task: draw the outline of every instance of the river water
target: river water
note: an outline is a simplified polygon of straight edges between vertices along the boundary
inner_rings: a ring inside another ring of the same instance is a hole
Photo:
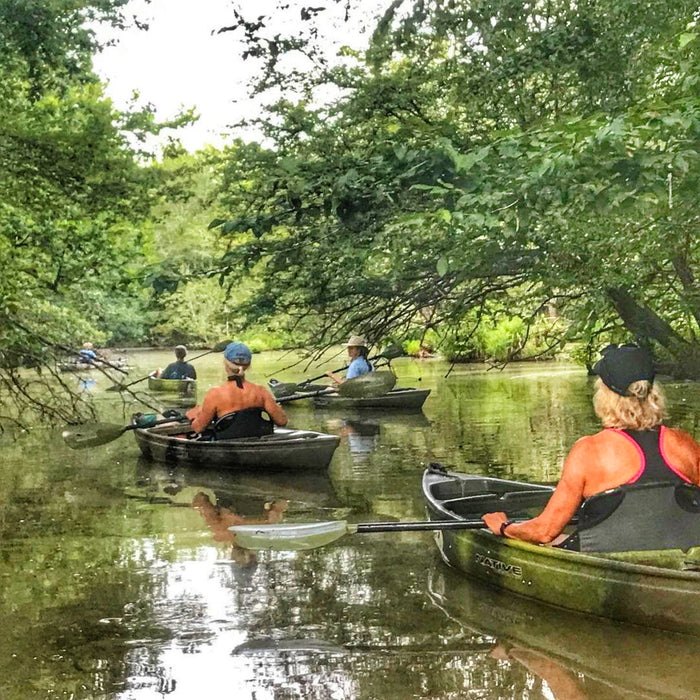
[[[401,359],[393,363],[401,385],[432,389],[422,413],[343,413],[296,404],[288,407],[291,426],[339,434],[342,440],[327,472],[301,474],[225,473],[144,462],[130,433],[107,445],[71,452],[56,431],[36,430],[14,442],[3,437],[0,473],[0,698],[53,698],[186,699],[202,697],[267,699],[424,698],[698,698],[700,641],[565,613],[481,587],[448,568],[439,558],[430,533],[392,533],[347,536],[324,548],[306,552],[247,552],[233,546],[221,514],[254,520],[286,505],[285,522],[348,519],[353,521],[425,519],[419,481],[425,464],[437,460],[455,470],[540,482],[556,482],[563,456],[578,437],[598,429],[591,405],[592,381],[576,366],[558,363],[514,364],[501,372],[474,365],[456,367],[447,378],[444,361]],[[699,435],[700,387],[687,383],[667,383],[671,422]],[[294,358],[278,353],[256,354],[250,380],[264,384],[271,376],[292,382],[304,376],[301,366],[280,373]],[[90,389],[104,419],[123,423],[140,404],[103,390],[111,383],[102,376]],[[133,379],[172,360],[169,353],[129,352]],[[197,360],[200,392],[224,379],[220,354]],[[338,357],[321,369],[343,364]]]

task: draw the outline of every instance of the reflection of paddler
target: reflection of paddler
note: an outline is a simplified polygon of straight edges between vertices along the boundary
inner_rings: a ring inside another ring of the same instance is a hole
[[[492,658],[502,661],[509,660],[515,660],[524,666],[529,672],[545,681],[554,698],[558,700],[587,700],[589,697],[580,684],[576,675],[560,663],[544,654],[529,649],[510,646],[497,642],[490,654]]]
[[[230,557],[241,564],[249,564],[255,561],[255,553],[250,550],[243,550],[235,545],[235,536],[228,528],[234,525],[249,524],[272,524],[281,522],[289,502],[285,500],[276,500],[264,505],[264,518],[251,518],[237,514],[227,508],[213,504],[210,495],[199,491],[192,500],[192,507],[198,510],[211,530],[215,541],[220,542],[229,542],[234,545]]]

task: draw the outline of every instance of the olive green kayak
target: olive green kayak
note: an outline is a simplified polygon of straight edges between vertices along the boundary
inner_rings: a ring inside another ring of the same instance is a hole
[[[398,388],[379,396],[365,397],[349,397],[331,393],[314,396],[312,400],[315,406],[334,408],[363,408],[407,410],[420,410],[429,394],[431,389]]]
[[[507,591],[563,608],[614,620],[700,636],[700,545],[684,550],[676,549],[602,553],[585,553],[532,544],[496,536],[486,529],[477,530],[437,531],[436,541],[443,559],[450,565],[475,578]],[[423,474],[423,491],[430,520],[450,520],[469,519],[491,511],[504,511],[511,517],[530,517],[541,511],[553,490],[549,487],[486,477],[428,470]]]
[[[155,377],[148,377],[148,387],[150,391],[156,392],[177,394],[180,396],[196,396],[197,384],[196,380],[188,379],[163,379]]]

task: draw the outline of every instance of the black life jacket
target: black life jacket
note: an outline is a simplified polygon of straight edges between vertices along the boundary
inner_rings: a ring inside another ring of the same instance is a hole
[[[642,464],[639,471],[628,484],[596,494],[585,500],[579,510],[577,531],[562,544],[561,548],[585,552],[617,552],[638,550],[687,549],[700,544],[700,489],[677,471],[665,460],[663,453],[663,431],[663,427],[645,431],[620,431],[639,447]]]
[[[217,441],[251,437],[259,437],[272,434],[274,430],[273,422],[263,417],[261,408],[247,408],[224,415],[213,423],[213,439]]]

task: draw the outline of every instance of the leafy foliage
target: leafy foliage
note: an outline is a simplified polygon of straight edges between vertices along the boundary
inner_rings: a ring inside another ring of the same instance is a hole
[[[256,303],[247,309],[250,320],[281,314],[306,322],[310,338],[329,343],[352,330],[363,330],[373,341],[392,333],[408,333],[416,323],[426,328],[456,328],[487,303],[511,304],[511,314],[533,322],[549,306],[567,319],[560,340],[582,339],[596,343],[625,333],[659,345],[679,375],[700,376],[697,275],[699,260],[695,194],[698,182],[698,44],[693,3],[593,0],[584,3],[495,0],[463,3],[425,2],[399,13],[399,3],[392,3],[375,29],[371,48],[353,63],[315,73],[316,86],[332,82],[345,95],[323,109],[307,99],[274,103],[262,123],[274,149],[242,144],[231,151],[224,172],[224,203],[233,215],[211,223],[233,242],[222,262],[230,279],[264,264],[264,285]]]

